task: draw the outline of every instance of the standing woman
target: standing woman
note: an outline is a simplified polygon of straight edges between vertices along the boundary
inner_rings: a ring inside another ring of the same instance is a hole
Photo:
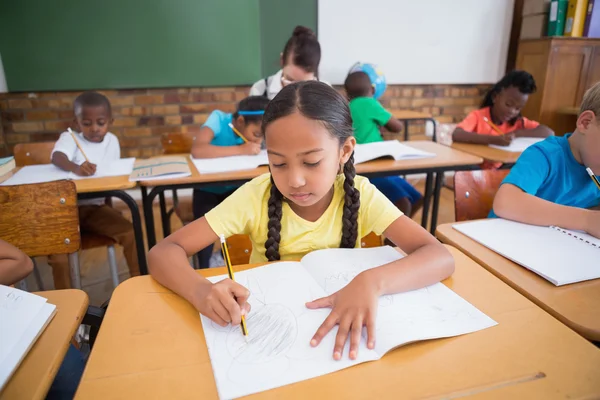
[[[270,100],[274,98],[282,88],[292,83],[299,81],[318,80],[318,69],[321,57],[321,50],[320,45],[314,32],[309,28],[302,26],[297,26],[288,40],[280,57],[280,63],[282,67],[277,73],[264,79],[257,81],[250,89],[250,96],[265,96]]]

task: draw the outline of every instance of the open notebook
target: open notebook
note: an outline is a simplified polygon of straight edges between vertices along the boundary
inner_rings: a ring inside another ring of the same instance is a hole
[[[577,232],[555,227],[535,226],[502,219],[490,219],[452,225],[456,230],[516,263],[536,273],[557,286],[593,279],[600,278],[600,240],[582,232]]]
[[[506,151],[511,152],[522,152],[532,145],[540,142],[544,140],[544,138],[538,138],[523,137],[514,139],[509,146],[488,145],[490,147],[495,148]]]
[[[348,358],[348,343],[341,361],[334,361],[332,357],[337,328],[331,331],[316,348],[310,347],[310,340],[320,325],[330,313],[329,309],[309,310],[304,306],[306,302],[334,293],[343,287],[362,271],[394,261],[403,256],[388,246],[365,249],[332,249],[316,251],[305,256],[301,262],[280,262],[236,273],[236,281],[249,289],[251,293],[249,300],[252,309],[246,318],[248,337],[246,342],[239,326],[221,327],[205,317],[201,318],[219,396],[223,399],[237,398],[330,373],[365,362],[377,360],[394,348],[416,341],[461,335],[493,326],[497,323],[441,283],[414,291],[381,297],[378,306],[376,328],[376,346],[374,350],[367,349],[364,330],[356,361]],[[227,276],[208,278],[215,283]]]
[[[15,185],[30,184],[55,181],[59,180],[74,179],[76,180],[127,175],[131,174],[135,160],[135,158],[124,158],[101,164],[97,164],[96,174],[87,177],[79,176],[71,172],[65,171],[52,164],[34,165],[22,167],[16,174],[2,183],[0,185],[4,186]]]
[[[0,285],[0,391],[1,391],[33,345],[56,313],[56,306],[47,303],[45,298],[38,296],[10,287]]]
[[[258,155],[247,155],[224,157],[205,159],[200,159],[192,158],[192,161],[200,174],[204,174],[228,172],[243,170],[255,169],[262,165],[268,165],[268,158],[266,150],[262,150]]]
[[[354,154],[355,164],[357,164],[381,158],[392,158],[395,160],[413,159],[422,158],[435,157],[435,154],[423,151],[401,143],[396,140],[392,140],[388,141],[378,142],[356,145]]]
[[[163,156],[142,160],[136,160],[129,179],[131,181],[171,179],[184,177],[192,175],[186,157],[182,156]]]

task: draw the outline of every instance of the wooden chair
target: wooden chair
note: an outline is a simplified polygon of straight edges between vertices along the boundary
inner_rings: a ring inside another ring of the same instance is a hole
[[[81,288],[81,283],[78,253],[81,242],[79,230],[79,223],[76,186],[72,181],[59,181],[29,185],[7,186],[0,186],[0,238],[18,248],[30,257],[43,256],[54,254],[68,254],[71,281],[71,285],[75,288]]]
[[[190,154],[192,147],[194,138],[192,135],[178,132],[174,132],[172,133],[164,133],[161,138],[161,142],[163,149],[163,154],[167,155],[178,154]],[[184,225],[191,223],[194,220],[192,204],[188,202],[182,204],[179,201],[176,190],[172,190],[173,208],[167,212],[169,219],[174,212]]]
[[[227,239],[227,245],[232,265],[243,265],[249,263],[252,249],[251,242],[247,235],[233,235]],[[363,238],[361,242],[361,247],[365,248],[372,247],[378,247],[383,245],[383,238],[371,232],[371,233]]]
[[[457,222],[478,219],[487,218],[488,214],[492,210],[494,197],[502,181],[507,175],[510,170],[477,170],[475,171],[459,171],[455,173],[454,178],[455,208],[455,218]]]
[[[29,143],[17,144],[14,149],[15,162],[17,167],[21,167],[29,165],[47,164],[51,163],[51,153],[56,142],[39,142],[37,143]],[[113,286],[116,287],[119,283],[118,270],[116,258],[115,246],[116,242],[112,238],[88,232],[81,232],[81,249],[84,250],[101,247],[106,247],[110,273]]]

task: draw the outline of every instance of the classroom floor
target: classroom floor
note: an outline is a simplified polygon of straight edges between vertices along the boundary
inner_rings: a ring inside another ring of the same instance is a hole
[[[80,252],[80,259],[83,290],[88,293],[91,305],[99,306],[109,298],[113,289],[109,273],[106,248],[98,248]],[[454,193],[447,188],[443,188],[441,194],[438,223],[441,224],[455,221],[454,208]],[[54,288],[51,270],[45,257],[37,257],[35,261],[40,274],[44,290],[50,290]],[[123,281],[129,277],[127,266],[121,248],[117,247],[117,258],[120,280]],[[155,203],[154,209],[157,238],[159,241],[162,237],[162,230],[158,203]],[[131,218],[128,208],[118,200],[114,200],[114,206],[120,210],[127,218]],[[29,276],[26,281],[29,291],[40,290],[33,276]],[[425,179],[408,179],[423,194]],[[171,225],[173,231],[181,227],[181,221],[173,214]],[[186,202],[191,206],[191,196],[187,197],[180,197],[180,202]],[[412,218],[420,224],[421,212],[419,212]]]

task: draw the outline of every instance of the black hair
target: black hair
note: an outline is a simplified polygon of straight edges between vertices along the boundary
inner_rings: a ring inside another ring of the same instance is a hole
[[[267,107],[262,124],[262,131],[264,135],[269,124],[279,119],[297,112],[309,119],[320,121],[326,128],[332,136],[338,139],[341,147],[349,137],[353,136],[352,121],[348,104],[344,97],[329,85],[316,81],[304,81],[291,84],[283,88]],[[343,166],[343,172],[345,176],[344,187],[345,196],[342,220],[343,225],[340,248],[355,248],[358,236],[358,214],[360,206],[360,192],[354,186],[354,179],[356,174],[354,164],[354,153]],[[268,232],[265,244],[265,255],[269,261],[275,261],[280,259],[279,249],[281,226],[283,197],[271,178],[270,196],[268,202]]]
[[[345,80],[344,85],[347,95],[350,100],[359,97],[372,97],[372,93],[371,91],[373,88],[371,81],[369,77],[365,72],[361,71],[355,71],[357,72],[350,73]]]
[[[321,57],[321,50],[320,45],[314,32],[309,28],[302,26],[296,26],[291,36],[288,40],[284,48],[282,56],[284,65],[286,65],[290,56],[292,64],[300,67],[307,72],[318,74],[318,69]]]
[[[531,74],[522,70],[513,70],[509,72],[487,92],[481,104],[481,108],[489,107],[493,107],[493,98],[504,89],[511,87],[515,87],[523,94],[533,94],[537,89],[535,81]],[[514,125],[521,117],[521,113],[518,116],[509,121],[509,125]]]
[[[74,113],[77,117],[81,116],[82,110],[85,107],[105,107],[109,115],[112,115],[112,111],[110,103],[107,97],[97,92],[93,91],[86,91],[81,94],[75,99],[74,104]]]
[[[236,112],[232,115],[234,119],[241,115],[244,119],[245,123],[261,123],[263,116],[262,114],[250,115],[243,115],[243,111],[264,111],[266,108],[269,101],[268,99],[262,96],[250,96],[245,98],[238,103]],[[240,111],[242,112],[240,115]]]

